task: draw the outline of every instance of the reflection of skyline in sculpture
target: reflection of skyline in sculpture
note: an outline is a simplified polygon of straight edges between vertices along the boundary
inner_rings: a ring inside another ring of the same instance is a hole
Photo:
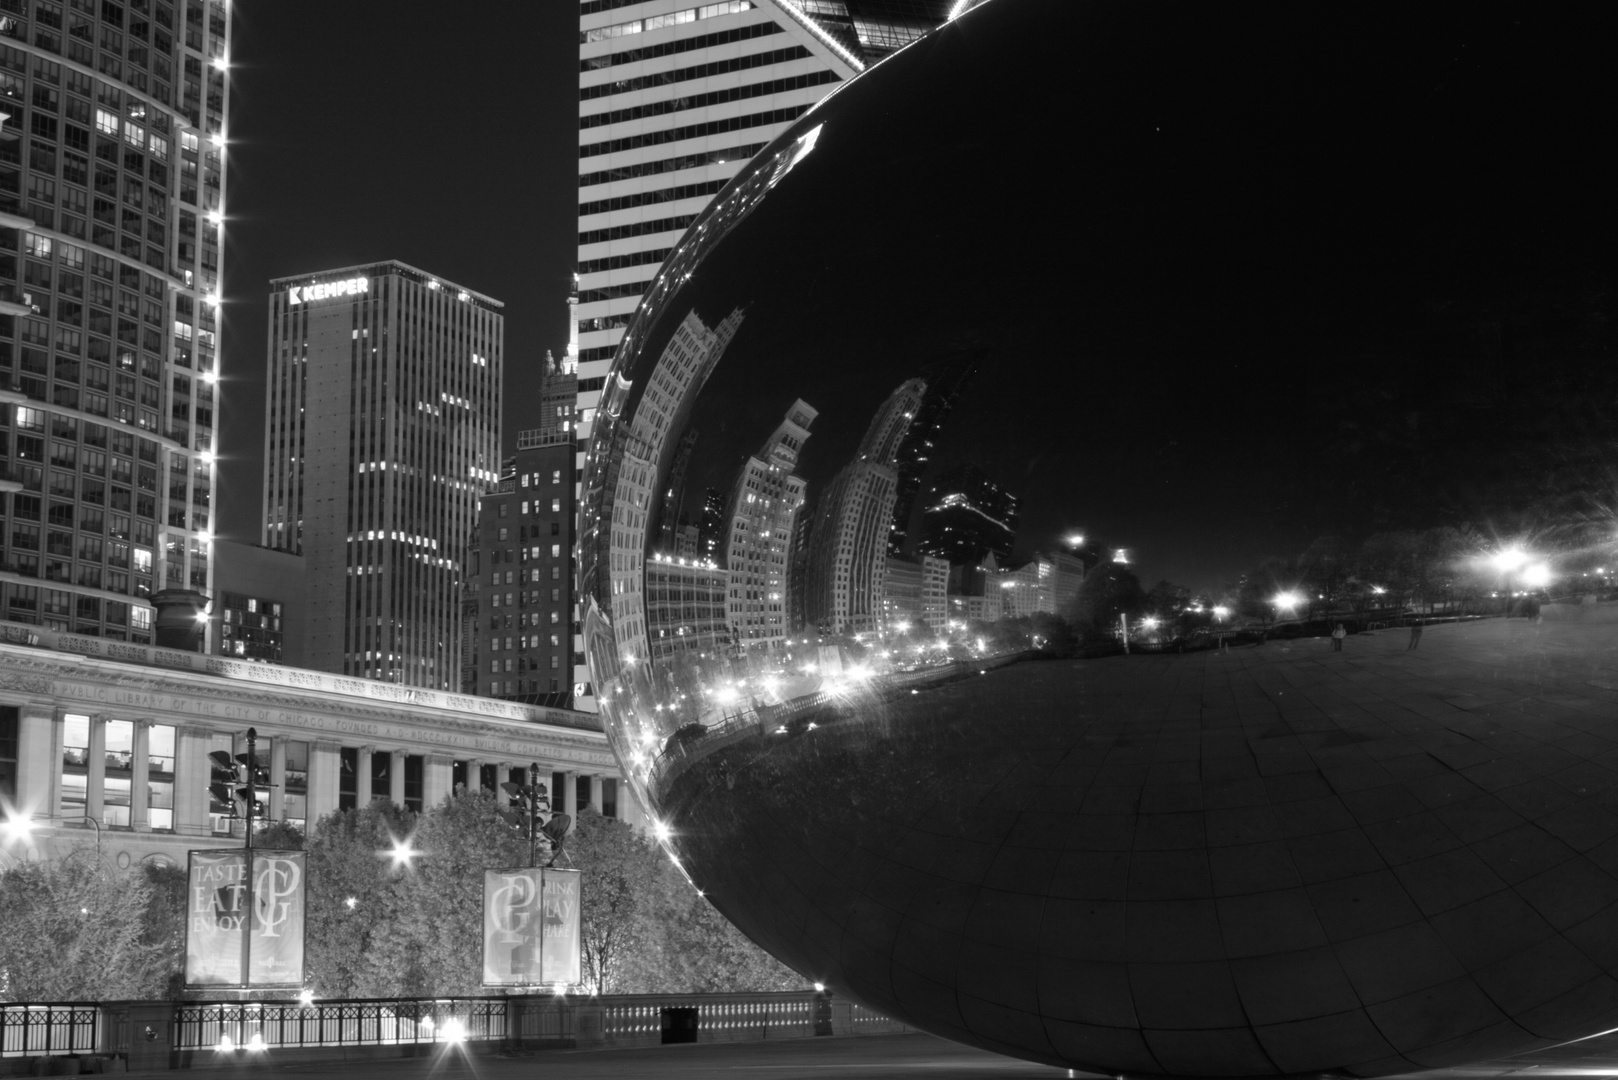
[[[655,325],[676,290],[689,280],[697,263],[757,207],[765,196],[800,162],[813,151],[821,130],[817,124],[767,159],[759,158],[751,165],[752,173],[713,204],[705,217],[695,224],[681,245],[662,266],[643,299],[637,322],[648,327]],[[638,346],[632,332],[626,332],[617,347],[631,352]]]
[[[928,386],[920,378],[908,380],[895,389],[875,412],[853,460],[836,474],[818,500],[811,521],[804,575],[803,622],[824,632],[850,635],[879,630],[885,583],[885,554],[897,496],[896,460]]]
[[[927,389],[916,415],[897,452],[896,467],[898,472],[897,493],[888,545],[889,555],[908,559],[915,554],[914,539],[920,531],[918,496],[939,444],[943,427],[966,386],[975,374],[983,357],[982,350],[974,349],[959,355],[949,355],[924,366],[920,374],[926,379]]]
[[[725,533],[725,494],[720,488],[708,487],[705,492],[698,528],[697,556],[710,561],[717,561],[721,554]]]
[[[646,567],[646,612],[652,660],[663,661],[683,653],[695,653],[701,659],[717,659],[726,653],[730,644],[726,602],[729,574],[711,562],[659,552],[652,556]]]
[[[689,440],[671,446],[672,436],[684,422],[691,403],[732,340],[746,313],[738,307],[711,331],[693,309],[676,328],[651,373],[630,422],[612,433],[616,446],[617,471],[612,481],[614,495],[609,548],[612,583],[611,609],[613,634],[621,660],[649,659],[650,653],[644,598],[644,563],[652,514],[657,503],[658,472],[667,469],[678,447],[690,448]]]
[[[692,428],[685,431],[681,438],[668,471],[668,478],[657,507],[657,515],[652,524],[651,532],[657,534],[657,546],[662,550],[675,552],[679,529],[682,523],[680,509],[684,496],[685,481],[691,458],[698,436],[698,431]]]
[[[886,556],[881,601],[882,631],[889,633],[904,634],[913,629],[935,635],[944,634],[947,625],[949,566],[947,560],[929,556],[920,556],[916,561],[890,556]]]
[[[724,562],[730,576],[727,614],[737,645],[744,649],[777,647],[786,639],[787,569],[795,518],[806,497],[804,480],[793,473],[817,411],[800,399],[789,409],[786,416],[757,453],[746,460],[738,474],[730,497]]]
[[[947,559],[954,568],[977,565],[992,554],[1002,561],[1010,560],[1015,544],[1019,512],[1019,499],[973,464],[967,463],[949,471],[928,487],[923,534],[918,546],[923,553]]]

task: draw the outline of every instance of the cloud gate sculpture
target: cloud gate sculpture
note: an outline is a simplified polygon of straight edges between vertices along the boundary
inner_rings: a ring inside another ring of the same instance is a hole
[[[686,873],[740,929],[809,978],[927,1031],[1023,1058],[1129,1076],[1382,1075],[1552,1047],[1618,1027],[1618,681],[1604,617],[1614,515],[1601,513],[1614,386],[1613,30],[1606,7],[1480,3],[1361,7],[989,0],[835,91],[762,152],[692,225],[629,323],[598,408],[584,476],[580,577],[588,657],[605,724],[627,775]],[[1393,548],[1441,529],[1462,540],[1399,588],[1348,563],[1289,606],[1268,600],[1112,656],[1122,566],[1187,582],[1210,599],[1259,595],[1250,568],[1267,565],[1278,590],[1331,563],[1318,537]],[[1529,582],[1498,546],[1522,542],[1589,587],[1538,592],[1539,615],[1491,619]],[[1344,649],[1309,631],[1311,623],[1351,622]],[[1412,609],[1435,617],[1420,640],[1403,628]]]

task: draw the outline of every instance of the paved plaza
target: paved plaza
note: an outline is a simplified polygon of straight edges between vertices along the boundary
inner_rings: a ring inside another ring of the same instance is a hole
[[[737,1043],[710,1043],[628,1049],[554,1050],[505,1055],[469,1055],[456,1048],[441,1048],[434,1057],[279,1065],[272,1058],[243,1068],[199,1066],[184,1073],[199,1080],[275,1075],[291,1080],[359,1080],[364,1077],[397,1080],[611,1080],[645,1077],[660,1080],[705,1080],[716,1077],[738,1080],[885,1080],[942,1077],[951,1080],[1058,1080],[1069,1075],[1067,1070],[1018,1061],[925,1035],[909,1035],[799,1039]]]
[[[469,1056],[457,1049],[444,1049],[433,1057],[278,1065],[272,1055],[247,1067],[213,1067],[203,1064],[182,1074],[201,1080],[278,1076],[290,1080],[565,1080],[705,1080],[721,1076],[727,1080],[991,1080],[1055,1080],[1092,1075],[1019,1061],[922,1034],[852,1038],[821,1038],[749,1043],[720,1043],[628,1049],[538,1051],[518,1054]],[[1583,1053],[1555,1062],[1535,1054],[1419,1074],[1426,1080],[1488,1080],[1512,1077],[1537,1080],[1610,1076],[1618,1072],[1618,1046],[1610,1039],[1589,1041]]]

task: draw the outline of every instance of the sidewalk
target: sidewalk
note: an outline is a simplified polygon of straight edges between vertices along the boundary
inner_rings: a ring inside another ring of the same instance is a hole
[[[721,1076],[729,1080],[892,1080],[899,1078],[966,1080],[1058,1080],[1069,1075],[1067,1070],[1021,1062],[925,1035],[837,1037],[754,1043],[709,1043],[628,1049],[539,1051],[508,1055],[470,1056],[456,1048],[445,1048],[432,1057],[341,1063],[276,1064],[272,1052],[254,1066],[201,1067],[158,1075],[204,1080],[283,1077],[301,1080],[357,1080],[374,1077],[390,1080],[530,1080],[541,1075],[547,1080],[631,1080],[642,1077],[660,1080],[707,1080]]]

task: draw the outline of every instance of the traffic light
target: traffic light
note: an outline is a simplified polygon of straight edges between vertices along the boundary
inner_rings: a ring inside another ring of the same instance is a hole
[[[556,854],[560,852],[561,837],[566,833],[570,820],[566,814],[552,813],[547,784],[538,782],[539,768],[536,762],[527,772],[528,784],[519,784],[510,780],[499,785],[509,798],[509,804],[500,811],[503,818],[530,842],[530,865],[536,865],[538,842],[544,838],[551,846],[553,863]]]
[[[557,813],[551,815],[546,823],[541,827],[540,832],[551,844],[552,852],[551,859],[547,865],[554,865],[556,859],[562,852],[564,839],[570,830],[572,823],[572,819],[568,814]]]
[[[547,786],[541,783],[522,785],[508,780],[499,786],[510,797],[507,805],[501,812],[503,817],[526,838],[531,838],[541,815],[548,815],[550,808]]]
[[[250,817],[263,821],[268,816],[258,799],[268,797],[270,778],[268,767],[256,752],[256,731],[249,728],[246,752],[232,756],[228,751],[218,750],[209,753],[211,775],[209,790],[212,799],[211,812],[234,817]]]
[[[237,816],[235,805],[235,794],[239,778],[236,764],[228,751],[218,750],[209,753],[211,775],[209,790],[212,799],[211,812]]]
[[[245,804],[252,800],[252,817],[261,824],[268,820],[268,801],[270,785],[270,775],[268,765],[254,751],[254,741],[249,741],[249,751],[235,756],[242,785],[237,792],[237,797]]]

